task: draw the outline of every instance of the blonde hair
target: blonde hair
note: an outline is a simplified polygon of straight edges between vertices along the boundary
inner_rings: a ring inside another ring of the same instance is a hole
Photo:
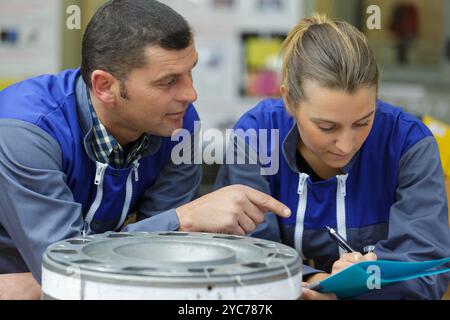
[[[303,87],[306,80],[316,81],[319,85],[332,89],[341,89],[351,93],[361,87],[370,87],[374,86],[378,89],[379,71],[373,53],[368,45],[368,41],[364,34],[348,23],[343,21],[332,20],[325,16],[316,14],[312,17],[303,19],[288,35],[282,46],[283,61],[282,74],[282,83],[287,90],[286,99],[289,106],[295,108],[301,102],[306,99]]]

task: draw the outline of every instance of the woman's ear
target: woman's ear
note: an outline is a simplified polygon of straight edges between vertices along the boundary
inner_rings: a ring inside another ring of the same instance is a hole
[[[287,101],[288,101],[287,97],[288,93],[288,90],[285,85],[281,85],[280,88],[280,93],[282,98],[287,112],[292,116],[294,116],[293,110],[292,110]]]

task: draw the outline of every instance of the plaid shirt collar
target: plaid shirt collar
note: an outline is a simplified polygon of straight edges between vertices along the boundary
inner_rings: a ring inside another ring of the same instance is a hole
[[[106,163],[115,168],[125,168],[129,166],[131,162],[135,161],[140,159],[142,152],[149,144],[149,137],[145,134],[141,136],[141,138],[130,147],[126,146],[124,149],[112,135],[108,132],[106,128],[97,117],[88,93],[88,101],[93,124],[93,134],[94,138],[92,141],[92,147],[97,160],[102,163]]]

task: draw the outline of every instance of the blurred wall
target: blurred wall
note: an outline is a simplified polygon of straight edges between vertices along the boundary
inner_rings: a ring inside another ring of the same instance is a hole
[[[61,69],[72,68],[77,68],[81,63],[81,52],[82,36],[87,25],[90,19],[100,5],[107,1],[105,0],[63,0],[64,3],[62,7],[62,18],[61,25],[65,26],[67,15],[65,9],[71,5],[78,5],[81,10],[81,30],[70,30],[64,27],[63,26],[62,39],[63,46],[62,51],[62,62]]]
[[[443,15],[442,22],[442,41],[436,44],[442,52],[441,61],[437,66],[420,68],[414,66],[406,68],[385,65],[381,61],[380,66],[382,70],[382,96],[392,102],[403,106],[408,110],[417,114],[429,114],[450,123],[450,1],[444,0],[431,0],[425,5],[431,7],[436,3],[442,2],[444,7],[440,9]],[[62,4],[60,16],[61,33],[61,48],[60,69],[79,67],[81,61],[81,49],[82,35],[89,20],[98,7],[107,0],[60,0]],[[379,0],[368,1],[362,0],[298,0],[301,8],[299,17],[309,15],[313,12],[322,12],[334,17],[346,20],[358,27],[363,29],[365,23],[363,14],[368,3],[377,3],[383,7],[391,1]],[[78,5],[81,10],[81,30],[70,30],[65,27],[65,23],[68,16],[66,10],[69,5]],[[167,3],[188,3],[188,0],[161,0]],[[206,108],[202,112],[205,119],[213,112]],[[214,39],[219,43],[224,42],[219,33]],[[266,21],[261,21],[261,30],[268,26]],[[246,108],[250,108],[254,103],[250,101],[244,104]],[[204,42],[206,36],[198,35],[197,39]],[[211,18],[212,22],[211,29],[215,27],[218,22]],[[15,81],[20,80],[20,74],[15,77],[9,77]],[[180,13],[189,16],[189,10],[184,10]],[[239,71],[234,71],[236,79],[240,77]],[[207,2],[205,0],[197,0],[193,3]],[[247,0],[234,0],[240,4]],[[209,17],[202,17],[201,20],[206,22]],[[432,49],[433,45],[426,45]],[[0,2],[0,10],[3,3]],[[232,102],[233,106],[238,104]],[[388,19],[383,16],[383,20]],[[197,86],[201,83],[197,81]]]
[[[346,20],[367,33],[371,45],[375,52],[377,60],[381,70],[381,76],[380,97],[392,103],[400,106],[412,113],[421,116],[428,114],[450,124],[450,1],[443,0],[417,1],[408,2],[419,6],[421,17],[420,33],[435,36],[435,38],[421,39],[415,43],[417,49],[413,56],[413,63],[405,66],[386,62],[392,54],[393,36],[388,34],[389,21],[392,17],[390,12],[394,3],[400,4],[400,1],[373,0],[369,1],[361,0],[316,0],[309,13],[319,12],[335,18]],[[369,4],[378,4],[381,9],[382,30],[367,31],[365,18],[369,15],[364,15],[366,8]],[[421,60],[425,61],[421,64],[417,64]]]

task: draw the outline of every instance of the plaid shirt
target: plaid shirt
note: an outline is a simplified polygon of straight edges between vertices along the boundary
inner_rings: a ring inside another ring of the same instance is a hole
[[[88,98],[89,105],[93,123],[93,130],[94,138],[92,142],[92,146],[96,157],[99,162],[108,164],[117,169],[129,167],[130,163],[140,158],[143,150],[147,147],[149,142],[148,136],[144,134],[139,140],[129,147],[127,145],[124,149],[111,134],[107,130],[98,118],[92,105],[90,98]]]

